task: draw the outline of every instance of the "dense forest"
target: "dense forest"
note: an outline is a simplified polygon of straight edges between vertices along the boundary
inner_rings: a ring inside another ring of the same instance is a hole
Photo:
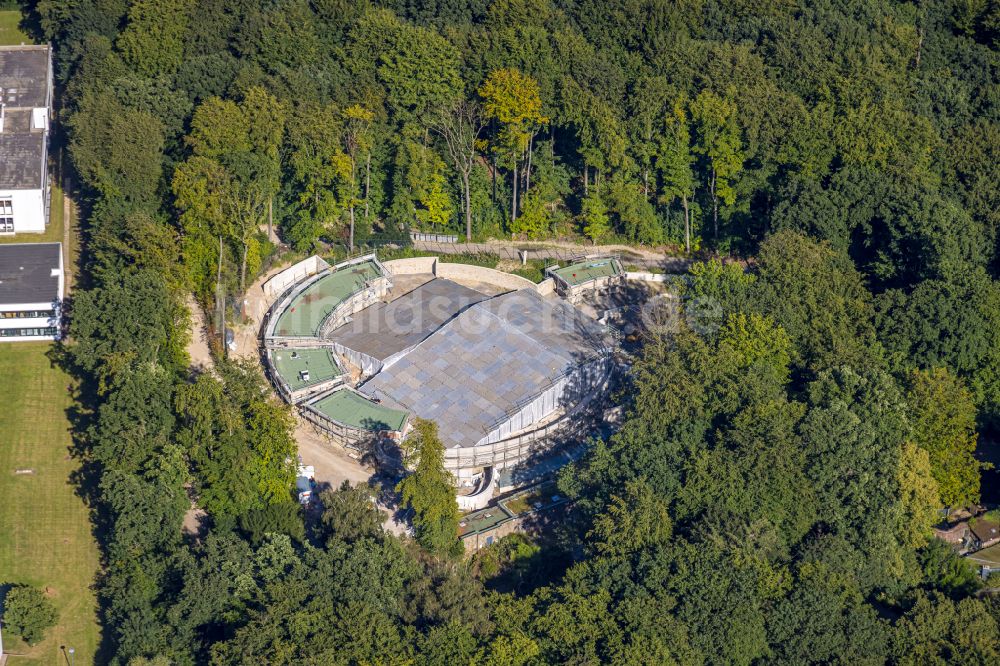
[[[982,471],[973,451],[1000,425],[1000,238],[1000,7],[990,0],[426,0],[40,0],[23,3],[26,27],[54,45],[60,96],[59,118],[86,212],[83,275],[73,298],[65,361],[85,382],[77,414],[78,449],[104,559],[99,581],[104,661],[117,664],[505,664],[1000,663],[1000,607],[965,562],[930,534],[942,511],[980,501]],[[539,542],[513,537],[464,562],[438,537],[413,540],[387,535],[364,487],[328,492],[322,519],[307,528],[291,497],[292,415],[270,397],[255,366],[221,363],[218,374],[188,375],[186,294],[209,300],[220,269],[229,292],[245,290],[276,250],[267,225],[293,250],[332,253],[404,238],[410,229],[499,238],[566,238],[668,245],[697,259],[682,294],[682,317],[648,334],[619,396],[627,415],[621,429],[559,475],[560,490],[575,501],[569,518]],[[191,492],[209,515],[202,539],[186,539],[180,528]]]

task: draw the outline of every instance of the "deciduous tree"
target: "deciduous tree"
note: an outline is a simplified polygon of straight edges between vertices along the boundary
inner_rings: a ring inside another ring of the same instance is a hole
[[[913,371],[910,376],[907,400],[912,411],[913,441],[929,454],[930,471],[937,484],[940,505],[948,508],[965,506],[979,501],[980,464],[974,456],[977,442],[976,424],[976,409],[973,397],[963,381],[943,367],[924,371]]]
[[[439,554],[456,555],[463,550],[458,538],[458,509],[452,477],[444,467],[444,449],[437,432],[437,426],[434,422],[415,418],[412,431],[405,441],[405,447],[407,464],[413,471],[398,484],[397,489],[402,495],[403,502],[414,512],[413,521],[418,541],[430,551]]]
[[[721,97],[706,89],[691,103],[691,112],[696,131],[695,151],[707,160],[709,174],[707,188],[712,202],[714,237],[718,243],[718,215],[720,198],[725,205],[735,204],[736,196],[733,180],[743,168],[744,157],[735,103],[728,97]]]
[[[46,598],[40,590],[24,585],[17,585],[10,588],[2,598],[2,613],[0,619],[4,627],[20,637],[29,645],[35,645],[43,639],[46,631],[56,624],[58,617],[56,609],[50,600]]]
[[[484,110],[487,117],[497,121],[501,125],[497,140],[502,150],[508,157],[512,172],[511,225],[516,221],[518,210],[518,168],[529,148],[531,140],[538,128],[549,120],[543,114],[538,82],[532,77],[514,68],[503,68],[492,72],[479,89],[479,95],[483,98]]]

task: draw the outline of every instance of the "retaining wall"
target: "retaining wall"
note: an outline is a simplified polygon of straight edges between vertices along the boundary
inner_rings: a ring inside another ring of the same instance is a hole
[[[626,272],[625,276],[627,280],[632,280],[650,282],[661,283],[666,281],[666,275],[662,274],[643,272]]]
[[[435,276],[459,281],[464,280],[480,282],[488,284],[511,291],[523,289],[536,289],[537,285],[529,280],[523,277],[489,268],[466,264],[449,263],[438,261],[436,265]]]
[[[466,512],[485,508],[491,501],[495,492],[496,484],[499,474],[490,467],[485,472],[484,482],[483,487],[473,494],[467,495],[457,495],[457,501],[460,512]]]
[[[486,267],[467,264],[443,262],[436,257],[419,257],[413,258],[390,260],[383,263],[392,275],[432,274],[436,277],[458,281],[479,282],[491,285],[507,291],[512,291],[530,288],[544,296],[553,293],[554,285],[551,279],[538,284],[520,276]]]
[[[370,285],[351,295],[335,307],[320,324],[319,337],[326,339],[330,337],[331,332],[345,323],[351,316],[364,309],[379,302],[388,293],[390,286],[388,277],[383,276],[375,279]]]
[[[396,275],[423,274],[430,274],[434,273],[434,267],[437,261],[437,257],[418,257],[414,258],[397,259],[384,262],[385,266],[391,274]]]
[[[313,255],[295,264],[273,276],[261,286],[267,299],[271,302],[294,284],[310,276],[329,268],[329,264],[317,255]]]
[[[535,286],[536,290],[540,295],[545,296],[552,295],[555,291],[555,282],[553,278],[547,278]]]

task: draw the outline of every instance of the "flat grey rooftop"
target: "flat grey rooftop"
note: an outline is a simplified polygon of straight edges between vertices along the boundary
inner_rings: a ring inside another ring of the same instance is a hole
[[[44,46],[22,47],[14,46],[8,47],[0,46],[0,87],[3,91],[2,100],[8,108],[38,108],[47,106],[48,96],[48,48]]]
[[[53,269],[60,269],[61,243],[34,243],[32,244],[10,244],[0,245],[0,305],[10,305],[40,303],[52,303],[59,298],[60,275],[52,276]]]
[[[437,421],[442,440],[447,448],[474,445],[513,410],[544,391],[574,367],[604,352],[612,344],[602,326],[563,301],[544,299],[532,290],[519,290],[477,303],[454,318],[393,364],[370,379],[358,390],[410,411],[417,416]]]
[[[470,306],[487,298],[484,294],[446,279],[437,278],[429,281],[390,302],[374,305],[354,315],[353,320],[333,331],[330,339],[354,350],[383,361],[391,356],[409,348],[423,340],[452,318]]]
[[[0,47],[0,100],[5,106],[3,130],[0,134],[0,189],[38,189],[42,187],[46,156],[46,133],[43,129],[31,130],[31,113],[33,108],[47,108],[49,99],[48,65],[49,61],[48,48],[43,46],[33,47]]]
[[[42,185],[43,165],[45,158],[45,145],[46,135],[42,132],[12,132],[5,126],[5,131],[0,134],[0,189],[39,189]],[[18,115],[27,115],[31,112],[10,112],[6,114],[9,119],[13,116],[15,120]]]

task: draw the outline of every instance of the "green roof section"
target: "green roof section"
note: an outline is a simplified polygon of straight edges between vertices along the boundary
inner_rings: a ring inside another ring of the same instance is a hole
[[[333,379],[344,373],[337,362],[330,349],[320,348],[309,348],[307,349],[274,349],[269,351],[273,367],[281,379],[293,393]]]
[[[285,337],[309,337],[317,335],[324,319],[341,303],[352,295],[363,289],[366,281],[379,277],[382,273],[374,261],[367,261],[344,267],[324,276],[310,285],[296,296],[280,316],[274,329],[274,335]]]
[[[565,267],[556,269],[552,271],[571,286],[576,286],[592,280],[604,277],[610,277],[622,274],[619,263],[611,258],[595,258],[571,264]]]
[[[401,431],[408,416],[407,412],[386,407],[371,401],[352,390],[340,389],[310,404],[312,409],[332,420],[348,427],[376,432],[381,431]]]
[[[460,518],[459,527],[459,536],[463,537],[467,535],[482,532],[496,527],[503,523],[513,519],[514,516],[499,506],[491,506],[466,515]]]

